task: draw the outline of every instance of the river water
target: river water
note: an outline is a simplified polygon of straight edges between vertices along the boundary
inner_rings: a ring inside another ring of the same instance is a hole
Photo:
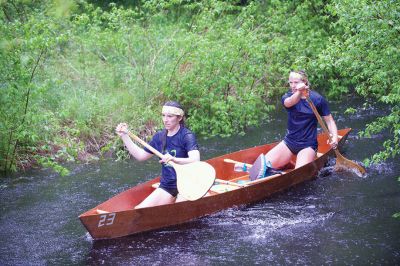
[[[155,159],[142,163],[133,161],[119,162],[108,160],[86,165],[70,165],[71,172],[70,176],[62,177],[47,170],[34,170],[0,180],[0,265],[248,265],[400,265],[400,219],[392,218],[393,213],[400,212],[400,184],[397,180],[400,172],[399,160],[392,160],[367,168],[368,176],[361,178],[345,172],[337,173],[332,170],[334,159],[322,170],[317,178],[274,195],[256,204],[235,207],[179,226],[112,240],[93,241],[79,221],[78,215],[118,193],[158,175],[159,167]],[[331,107],[339,128],[353,127],[343,153],[347,157],[359,162],[380,149],[382,142],[388,137],[386,132],[367,139],[358,137],[358,132],[377,115],[384,115],[388,110],[383,105],[379,108],[367,107],[357,100],[351,99],[345,103],[337,104],[333,103]],[[199,140],[203,160],[241,149],[281,139],[285,133],[286,115],[280,108],[272,115],[273,119],[260,128],[249,130],[245,136]],[[356,107],[357,114],[345,116],[344,111],[349,106]]]

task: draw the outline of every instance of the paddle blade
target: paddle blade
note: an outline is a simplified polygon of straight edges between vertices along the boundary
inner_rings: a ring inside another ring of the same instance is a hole
[[[364,175],[365,175],[366,171],[363,167],[356,163],[346,158],[339,153],[341,152],[335,151],[336,155],[336,161],[335,170],[338,171],[350,171],[361,177]]]
[[[265,176],[266,170],[266,162],[264,154],[260,154],[256,160],[253,164],[249,171],[250,180],[253,181],[257,179],[262,178]]]
[[[176,173],[177,179],[177,188],[179,192],[182,196],[188,200],[193,201],[202,198],[208,191],[214,183],[216,174],[215,169],[209,164],[205,162],[199,161],[192,163],[183,165],[173,164]]]

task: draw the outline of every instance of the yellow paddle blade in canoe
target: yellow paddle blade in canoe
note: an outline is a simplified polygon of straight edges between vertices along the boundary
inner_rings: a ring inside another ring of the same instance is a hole
[[[202,198],[208,191],[214,183],[216,174],[215,169],[209,164],[205,162],[201,161],[198,161],[183,165],[174,164],[176,163],[171,164],[174,168],[176,172],[177,180],[177,188],[180,194],[186,199],[192,201]]]

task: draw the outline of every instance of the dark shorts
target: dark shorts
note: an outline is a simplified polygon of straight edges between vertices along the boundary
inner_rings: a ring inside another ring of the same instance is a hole
[[[174,197],[176,197],[178,195],[178,191],[177,188],[168,188],[164,187],[161,185],[158,187],[160,188],[167,192]]]
[[[285,140],[284,143],[292,153],[296,155],[302,150],[306,148],[312,148],[316,153],[318,148],[319,147],[311,146],[307,146],[293,145],[289,145]]]

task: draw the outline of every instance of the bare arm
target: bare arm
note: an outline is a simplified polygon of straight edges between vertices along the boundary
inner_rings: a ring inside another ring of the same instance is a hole
[[[338,136],[337,127],[335,122],[331,114],[327,116],[323,116],[324,119],[326,123],[330,133],[331,137],[331,141],[329,144],[335,149],[337,146],[338,140]]]
[[[166,162],[171,161],[181,165],[184,164],[192,163],[198,161],[200,161],[200,152],[197,150],[193,150],[188,152],[188,158],[181,158],[173,157],[173,156],[169,154],[165,154],[162,160],[159,161],[161,162]]]
[[[128,128],[126,123],[120,123],[116,128],[116,132],[121,138],[129,152],[133,157],[139,161],[143,161],[148,159],[152,157],[153,154],[147,152],[143,149],[136,145],[129,136],[128,133]]]
[[[284,100],[284,106],[287,108],[289,108],[293,106],[299,102],[302,96],[303,92],[307,91],[310,88],[303,83],[304,82],[302,82],[298,84],[296,89],[294,93],[289,97]]]
[[[121,138],[123,141],[130,154],[134,157],[139,161],[143,161],[148,159],[152,157],[153,154],[147,152],[143,149],[136,145],[127,134],[124,134]]]
[[[297,91],[294,93],[289,97],[284,100],[284,106],[288,108],[292,107],[293,106],[299,102],[301,98],[302,95],[300,91]]]

